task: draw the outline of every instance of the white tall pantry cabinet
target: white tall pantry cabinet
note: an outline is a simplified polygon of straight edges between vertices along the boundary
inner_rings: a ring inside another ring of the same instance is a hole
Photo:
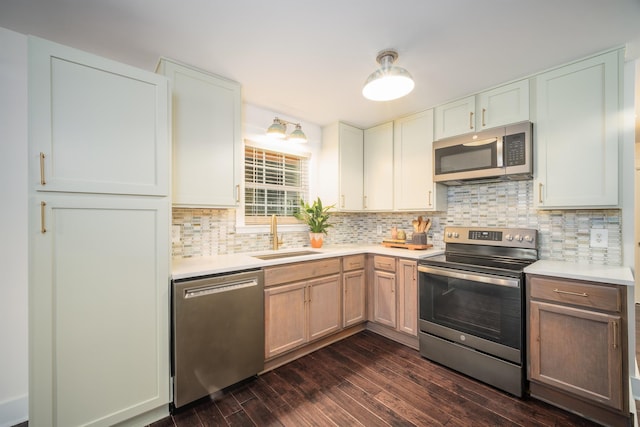
[[[29,424],[35,426],[108,426],[123,422],[140,425],[159,419],[168,412],[169,392],[169,161],[168,82],[164,77],[36,38],[29,38],[29,223],[30,227],[29,286],[30,371]]]

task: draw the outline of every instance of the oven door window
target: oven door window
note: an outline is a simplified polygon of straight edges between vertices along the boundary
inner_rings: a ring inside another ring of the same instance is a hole
[[[510,287],[492,284],[422,272],[420,279],[420,319],[429,322],[461,332],[508,346],[514,348],[521,348],[521,319],[522,305],[521,288]]]

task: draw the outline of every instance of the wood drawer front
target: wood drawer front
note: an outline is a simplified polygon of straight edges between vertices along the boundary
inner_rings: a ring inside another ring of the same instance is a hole
[[[315,261],[311,261],[274,267],[268,267],[264,269],[265,286],[271,286],[285,283],[305,280],[327,275],[340,273],[340,258],[331,258]]]
[[[530,292],[531,298],[552,301],[584,307],[620,313],[622,309],[622,303],[620,289],[614,286],[609,286],[594,284],[588,284],[583,282],[564,279],[550,278],[534,276],[529,277]]]
[[[361,254],[357,255],[347,256],[343,257],[343,271],[347,271],[359,269],[365,269],[365,254]]]
[[[377,270],[382,270],[386,271],[395,272],[396,270],[396,260],[394,257],[378,256],[374,256],[374,268]]]

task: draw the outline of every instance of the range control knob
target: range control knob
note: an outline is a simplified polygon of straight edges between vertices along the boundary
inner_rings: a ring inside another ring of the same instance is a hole
[[[513,239],[513,235],[509,234],[508,233],[505,237],[506,240],[508,241],[512,241]]]
[[[515,236],[515,240],[519,242],[522,242],[523,240],[523,236],[522,236],[518,234]]]
[[[533,238],[532,236],[526,235],[525,234],[524,240],[527,242],[532,243],[534,239]]]
[[[451,238],[452,237],[452,233],[451,232],[447,232],[446,237]]]
[[[455,232],[453,234],[454,239],[455,238],[459,238],[459,233]]]

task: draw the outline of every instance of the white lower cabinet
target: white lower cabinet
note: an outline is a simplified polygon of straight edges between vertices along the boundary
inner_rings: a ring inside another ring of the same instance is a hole
[[[83,425],[100,426],[112,425],[160,408],[166,412],[169,399],[169,249],[168,245],[169,199],[135,198],[44,194],[32,197],[30,212],[31,241],[30,260],[30,425],[75,426]]]

